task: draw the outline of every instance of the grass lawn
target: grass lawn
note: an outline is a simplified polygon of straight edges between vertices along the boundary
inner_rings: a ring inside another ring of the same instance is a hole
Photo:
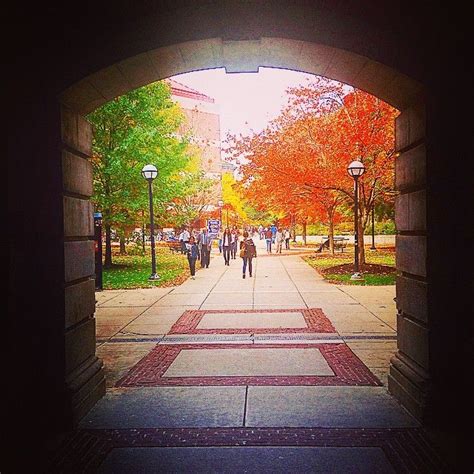
[[[108,269],[103,269],[103,289],[125,289],[142,288],[176,286],[180,284],[190,276],[187,258],[183,255],[173,253],[167,248],[156,247],[156,259],[157,273],[161,278],[157,281],[149,281],[148,279],[151,273],[151,254],[149,248],[146,256],[126,255],[113,254],[113,267]]]
[[[326,280],[332,283],[342,284],[371,286],[374,285],[391,285],[395,284],[396,275],[395,264],[395,254],[394,249],[379,249],[375,251],[366,250],[366,266],[361,269],[364,279],[360,281],[353,281],[349,279],[353,273],[353,248],[349,248],[343,253],[338,253],[333,256],[327,253],[309,255],[303,257],[305,261],[323,275]]]

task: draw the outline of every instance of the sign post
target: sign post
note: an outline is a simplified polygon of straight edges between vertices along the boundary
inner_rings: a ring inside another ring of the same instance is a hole
[[[98,212],[94,214],[94,227],[95,233],[94,237],[95,243],[95,290],[103,290],[102,265],[102,213]]]

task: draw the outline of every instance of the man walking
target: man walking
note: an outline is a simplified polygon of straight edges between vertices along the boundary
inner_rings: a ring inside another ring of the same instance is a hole
[[[201,268],[209,268],[210,260],[210,255],[212,240],[208,232],[207,228],[203,228],[199,237],[199,247],[201,259]]]

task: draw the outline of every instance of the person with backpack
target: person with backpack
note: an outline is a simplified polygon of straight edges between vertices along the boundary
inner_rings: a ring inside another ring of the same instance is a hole
[[[244,231],[243,235],[243,239],[240,244],[240,255],[243,261],[243,274],[242,278],[245,279],[247,266],[248,264],[249,277],[252,277],[252,259],[257,256],[256,247],[252,239],[249,235],[247,231]]]
[[[264,232],[264,237],[265,235],[267,253],[272,253],[272,248],[271,250],[272,244],[272,232],[270,228],[266,228]]]

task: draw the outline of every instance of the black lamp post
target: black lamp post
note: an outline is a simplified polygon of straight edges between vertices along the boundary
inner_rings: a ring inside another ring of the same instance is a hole
[[[358,215],[358,179],[362,176],[365,171],[365,168],[362,162],[358,161],[354,161],[350,163],[347,169],[349,174],[354,180],[354,233],[354,273],[351,277],[351,280],[359,280],[363,279],[360,273],[359,262],[359,254]]]
[[[222,209],[224,204],[225,203],[221,200],[218,201],[218,205],[220,212],[220,223],[221,229],[223,228],[222,217]]]
[[[153,204],[152,181],[158,176],[158,172],[157,168],[153,165],[145,165],[142,170],[141,173],[144,179],[148,180],[149,198],[150,220],[150,235],[151,243],[152,265],[152,271],[149,280],[157,280],[160,278],[156,271],[156,255],[155,250],[154,227]]]

